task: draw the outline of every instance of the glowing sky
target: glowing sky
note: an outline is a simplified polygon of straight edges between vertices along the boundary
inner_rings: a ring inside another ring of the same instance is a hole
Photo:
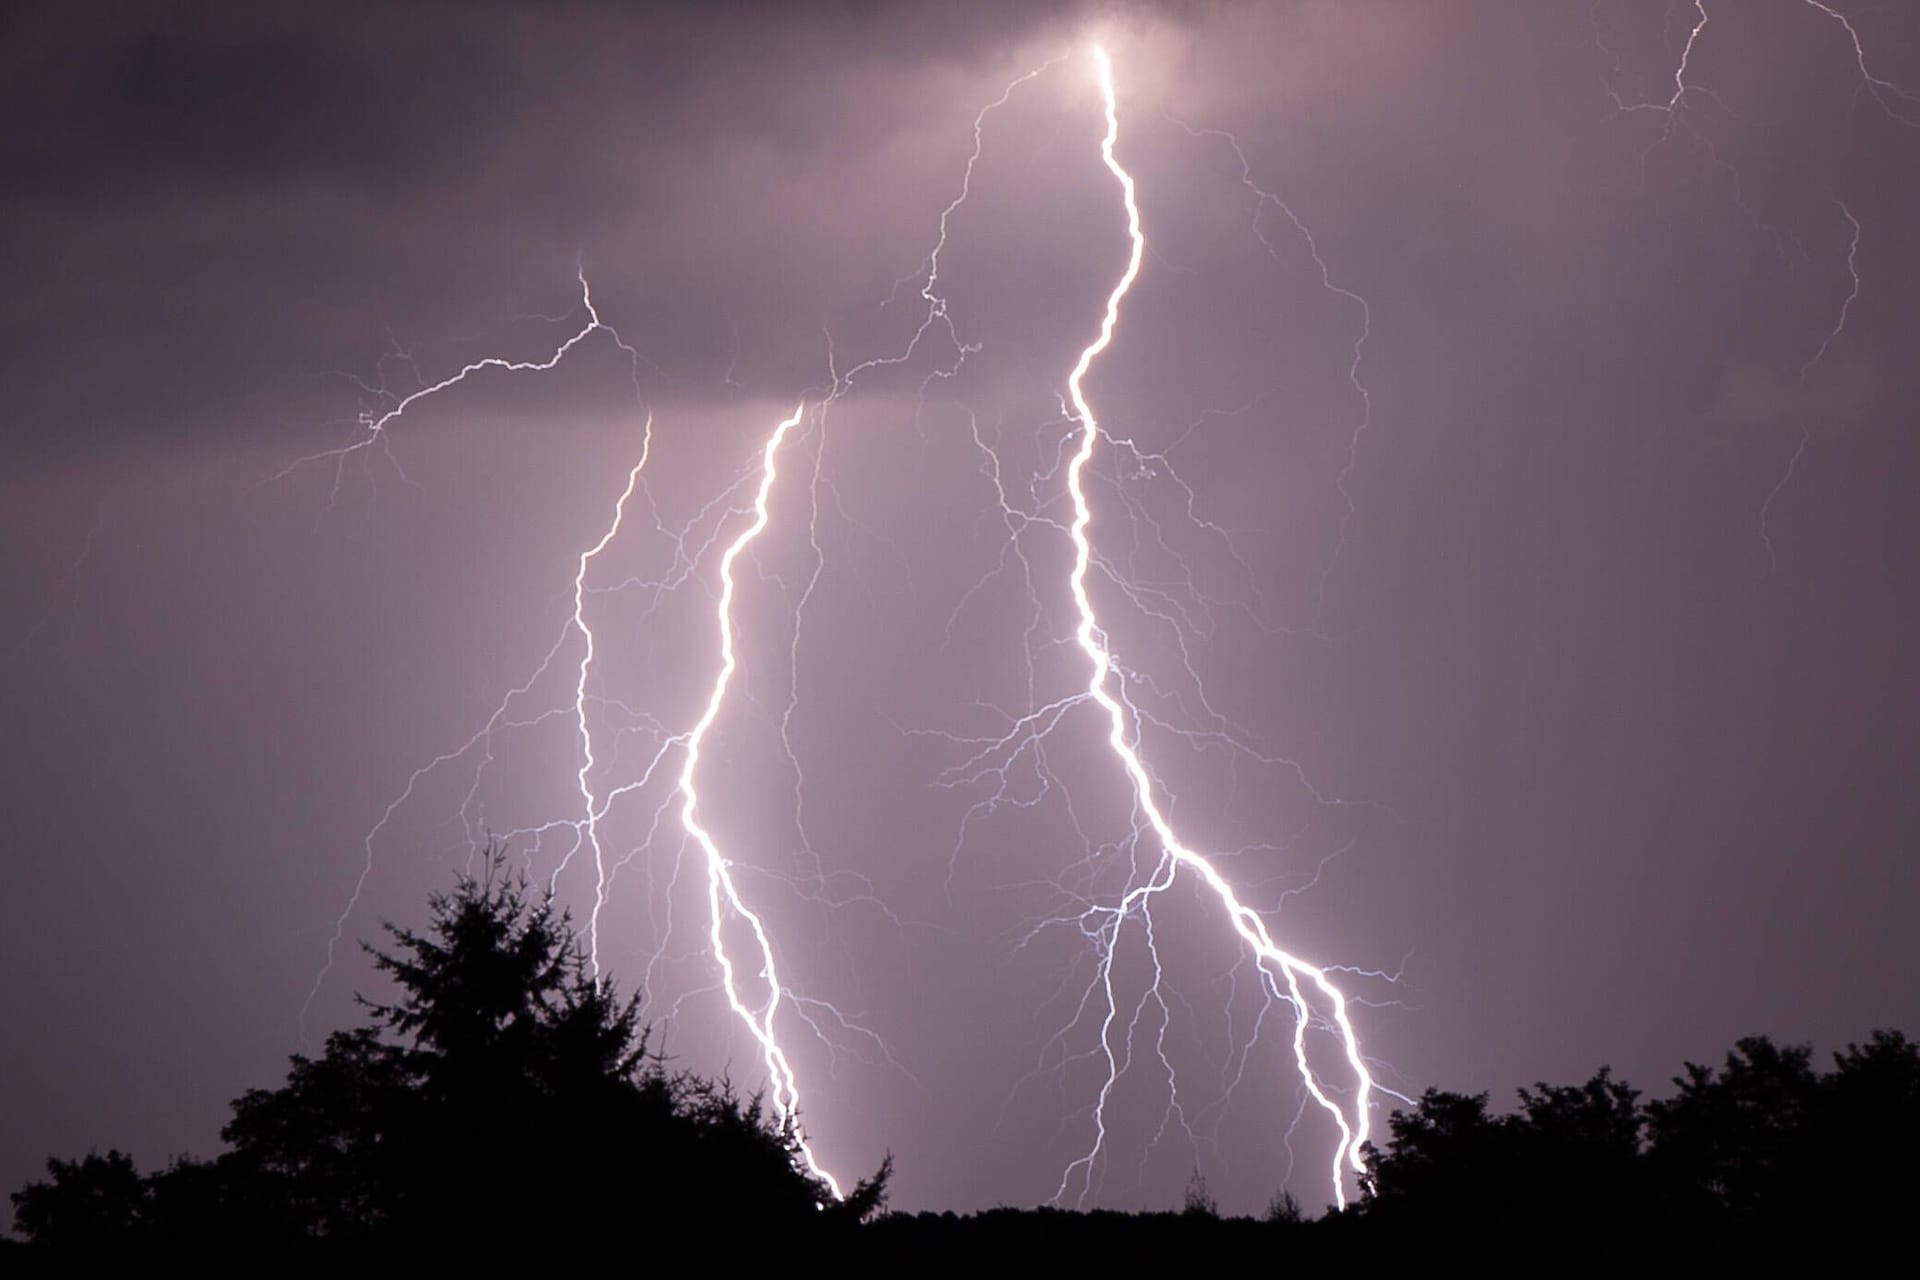
[[[747,528],[770,431],[795,409],[761,532],[733,563],[737,666],[702,735],[698,811],[768,932],[791,998],[779,1017],[814,1145],[843,1178],[895,1153],[900,1207],[1174,1203],[1196,1165],[1230,1211],[1257,1210],[1282,1183],[1319,1205],[1336,1128],[1302,1091],[1291,1036],[1203,885],[1170,888],[1103,968],[1097,911],[1154,869],[1157,841],[1128,842],[1132,782],[1116,765],[1076,635],[1069,372],[1092,340],[1131,250],[1089,40],[1112,51],[1119,140],[1148,243],[1112,341],[1084,380],[1104,434],[1083,469],[1095,543],[1088,585],[1165,814],[1297,953],[1333,966],[1381,1085],[1506,1090],[1611,1065],[1642,1088],[1754,1031],[1830,1046],[1915,1017],[1919,725],[1916,441],[1920,120],[1920,14],[1789,0],[1747,4],[1473,4],[499,6],[277,12],[267,4],[86,15],[22,6],[0,18],[1,173],[0,717],[10,878],[0,898],[1,1180],[17,1186],[49,1151],[212,1152],[225,1101],[346,1020],[370,975],[350,945],[322,975],[329,939],[412,921],[491,830],[598,926],[601,964],[648,999],[678,1063],[760,1084],[764,1055],[715,988],[702,857],[678,830],[684,742],[715,690],[722,553]],[[486,371],[408,407],[372,448],[291,466],[365,438],[356,420],[486,357],[542,365],[583,325],[581,271],[603,321],[548,371]],[[1108,1061],[1085,996],[1110,982],[1133,1057],[1095,1116]],[[627,788],[574,855],[582,799]],[[1329,1071],[1344,1050],[1322,1027],[1308,1050]]]

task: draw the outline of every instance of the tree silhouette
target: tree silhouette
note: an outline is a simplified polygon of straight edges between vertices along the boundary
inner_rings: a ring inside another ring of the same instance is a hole
[[[1820,1085],[1808,1046],[1780,1047],[1764,1036],[1739,1040],[1720,1070],[1690,1062],[1675,1080],[1676,1095],[1647,1106],[1652,1160],[1667,1197],[1683,1212],[1691,1214],[1718,1211],[1750,1219],[1790,1193],[1796,1167],[1804,1160]]]
[[[1204,1173],[1196,1166],[1191,1175],[1184,1193],[1182,1213],[1190,1217],[1219,1218],[1219,1206],[1217,1198],[1211,1193]]]
[[[1631,1221],[1730,1240],[1774,1241],[1842,1231],[1855,1240],[1870,1229],[1891,1230],[1913,1194],[1912,1160],[1920,1146],[1920,1047],[1896,1031],[1881,1031],[1835,1055],[1832,1072],[1816,1071],[1811,1049],[1756,1037],[1740,1040],[1719,1068],[1687,1063],[1670,1097],[1640,1105],[1637,1092],[1603,1069],[1583,1085],[1522,1088],[1516,1114],[1490,1114],[1486,1096],[1427,1091],[1413,1110],[1392,1113],[1386,1148],[1368,1147],[1365,1216],[1418,1229],[1483,1224],[1497,1215],[1504,1229],[1597,1227]]]
[[[130,1156],[112,1149],[104,1156],[92,1153],[75,1162],[48,1158],[48,1181],[30,1183],[12,1196],[17,1227],[34,1243],[74,1252],[115,1251],[135,1241],[148,1223],[151,1197]]]
[[[202,1172],[189,1163],[175,1169],[181,1195],[243,1211],[253,1235],[356,1239],[375,1233],[393,1214],[401,1171],[394,1166],[393,1131],[416,1101],[402,1051],[381,1039],[377,1029],[364,1028],[330,1035],[319,1060],[294,1055],[286,1084],[275,1090],[253,1089],[236,1099],[222,1137],[231,1146],[197,1188],[185,1187]],[[214,1212],[202,1205],[195,1213]]]
[[[1502,1116],[1489,1112],[1487,1094],[1469,1095],[1428,1090],[1412,1112],[1396,1111],[1389,1119],[1390,1147],[1367,1149],[1368,1213],[1390,1220],[1459,1224],[1482,1223],[1493,1217],[1559,1227],[1593,1220],[1642,1217],[1654,1207],[1642,1156],[1643,1118],[1636,1091],[1603,1068],[1583,1084],[1563,1087],[1542,1083],[1518,1090],[1519,1111]]]
[[[1904,1221],[1911,1210],[1916,1184],[1914,1161],[1920,1157],[1920,1045],[1895,1030],[1876,1030],[1865,1045],[1851,1044],[1835,1055],[1835,1070],[1823,1080],[1820,1135],[1807,1154],[1811,1164],[1826,1176],[1818,1179],[1817,1207],[1837,1218],[1842,1200],[1847,1212],[1883,1221]]]
[[[1897,1031],[1882,1030],[1834,1055],[1834,1071],[1816,1073],[1808,1046],[1779,1046],[1763,1036],[1740,1040],[1719,1069],[1688,1063],[1672,1097],[1647,1106],[1652,1160],[1665,1195],[1685,1212],[1715,1216],[1737,1225],[1767,1224],[1774,1232],[1784,1228],[1783,1215],[1807,1225],[1904,1210],[1915,1183],[1911,1165],[1920,1140],[1920,1047]]]
[[[1283,1188],[1270,1198],[1263,1215],[1263,1221],[1273,1224],[1297,1225],[1306,1220],[1304,1211],[1298,1199],[1289,1191]]]
[[[1503,1180],[1510,1165],[1511,1145],[1507,1140],[1507,1121],[1489,1114],[1487,1093],[1471,1095],[1428,1089],[1413,1111],[1394,1111],[1388,1121],[1390,1142],[1384,1149],[1370,1142],[1366,1148],[1368,1209],[1377,1217],[1390,1215],[1451,1218],[1478,1211]]]
[[[1385,1144],[1365,1147],[1364,1196],[1353,1209],[1307,1221],[1290,1194],[1276,1196],[1262,1221],[1224,1216],[1197,1166],[1180,1212],[1083,1214],[1054,1209],[882,1216],[891,1159],[843,1200],[805,1169],[793,1123],[722,1080],[669,1070],[639,1022],[639,1003],[593,972],[568,917],[493,853],[482,872],[431,898],[426,929],[387,927],[388,949],[367,948],[392,989],[385,1002],[363,1001],[371,1024],[329,1035],[318,1057],[294,1056],[284,1083],[236,1098],[217,1159],[182,1159],[144,1178],[122,1151],[48,1162],[48,1176],[13,1193],[16,1223],[31,1251],[68,1256],[184,1254],[268,1258],[305,1253],[355,1261],[500,1262],[556,1242],[724,1245],[733,1257],[780,1247],[811,1257],[822,1245],[871,1258],[990,1259],[1070,1253],[1081,1263],[1129,1265],[1284,1245],[1294,1259],[1350,1260],[1356,1244],[1552,1250],[1639,1256],[1654,1236],[1773,1250],[1783,1241],[1859,1241],[1904,1229],[1920,1144],[1920,1046],[1894,1030],[1845,1047],[1822,1074],[1807,1047],[1743,1038],[1717,1068],[1687,1063],[1670,1097],[1648,1102],[1604,1067],[1581,1085],[1520,1088],[1516,1111],[1494,1114],[1485,1095],[1431,1090],[1387,1120]]]
[[[1509,1197],[1542,1221],[1642,1217],[1653,1207],[1641,1158],[1644,1121],[1636,1090],[1615,1078],[1605,1066],[1581,1086],[1555,1086],[1544,1083],[1519,1090],[1520,1111],[1511,1125],[1512,1156],[1523,1180],[1521,1193]]]
[[[594,975],[568,918],[494,854],[481,877],[460,877],[454,892],[433,895],[428,929],[388,927],[391,949],[367,948],[395,990],[389,1002],[363,1001],[374,1025],[330,1035],[319,1058],[295,1056],[284,1085],[243,1093],[221,1133],[229,1149],[211,1162],[184,1160],[144,1180],[124,1154],[49,1164],[52,1177],[14,1194],[18,1226],[32,1243],[57,1249],[219,1240],[229,1246],[321,1247],[346,1253],[420,1249],[440,1254],[493,1254],[512,1245],[498,1230],[503,1207],[534,1227],[620,1222],[648,1228],[655,1238],[741,1228],[798,1238],[857,1224],[883,1207],[890,1160],[842,1201],[800,1164],[796,1129],[726,1083],[666,1069],[639,1024],[638,1003]]]

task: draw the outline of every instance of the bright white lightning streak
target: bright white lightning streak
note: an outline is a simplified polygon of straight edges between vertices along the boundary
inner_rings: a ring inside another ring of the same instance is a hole
[[[1254,952],[1267,983],[1279,993],[1270,964],[1278,969],[1296,1013],[1293,1052],[1307,1090],[1334,1121],[1340,1134],[1331,1165],[1334,1195],[1341,1208],[1346,1204],[1345,1171],[1365,1172],[1361,1148],[1369,1136],[1369,1106],[1373,1083],[1348,1014],[1346,997],[1322,969],[1278,947],[1261,916],[1245,905],[1209,860],[1180,841],[1158,803],[1147,769],[1129,738],[1126,709],[1109,687],[1115,668],[1086,587],[1093,554],[1088,533],[1093,518],[1082,480],[1099,435],[1099,425],[1082,386],[1095,360],[1111,345],[1122,305],[1140,270],[1146,247],[1132,175],[1117,161],[1118,115],[1111,59],[1098,44],[1092,48],[1104,101],[1106,131],[1101,144],[1102,160],[1121,187],[1127,214],[1130,251],[1127,267],[1109,296],[1098,337],[1082,351],[1066,385],[1078,425],[1079,445],[1067,468],[1067,484],[1075,511],[1069,534],[1075,548],[1070,588],[1079,617],[1076,640],[1092,667],[1087,693],[1108,714],[1108,743],[1131,781],[1135,802],[1163,847],[1165,874],[1131,891],[1114,911],[1117,919],[1171,884],[1180,867],[1194,871],[1219,900],[1233,928]],[[1357,1082],[1352,1119],[1329,1094],[1308,1060],[1305,1041],[1312,1013],[1303,992],[1303,979],[1317,990],[1330,1007]],[[1104,1105],[1120,1071],[1107,1036],[1117,1013],[1108,989],[1108,1015],[1100,1031],[1110,1070],[1095,1109],[1096,1136],[1091,1150],[1067,1167],[1061,1193],[1077,1167],[1090,1170],[1104,1139]]]
[[[842,1194],[838,1183],[819,1163],[797,1124],[799,1097],[796,1076],[773,1028],[782,992],[769,937],[760,917],[745,904],[733,879],[729,863],[697,816],[699,799],[695,784],[703,739],[720,712],[736,665],[732,608],[735,589],[733,566],[740,554],[764,531],[769,522],[768,502],[776,477],[776,455],[789,432],[803,419],[804,402],[770,434],[763,449],[761,478],[754,502],[754,520],[725,550],[719,565],[721,590],[716,610],[721,644],[721,665],[703,713],[689,733],[678,785],[682,825],[701,847],[707,863],[711,945],[722,972],[722,983],[729,1004],[760,1046],[774,1092],[775,1107],[785,1122],[791,1123],[802,1155],[810,1171],[824,1181],[836,1197]],[[723,941],[723,927],[728,909],[747,922],[760,950],[761,974],[768,986],[768,999],[758,1011],[748,1006],[737,991],[734,964]]]
[[[701,745],[723,703],[736,665],[731,608],[735,585],[731,569],[739,554],[763,532],[769,521],[767,503],[776,478],[776,455],[785,438],[804,415],[804,402],[770,434],[763,451],[761,481],[754,503],[755,519],[727,549],[720,562],[721,594],[717,607],[722,663],[704,713],[688,734],[679,785],[682,825],[702,848],[708,868],[711,942],[729,1004],[760,1046],[773,1088],[775,1107],[786,1121],[794,1122],[799,1109],[796,1073],[777,1039],[774,1020],[782,995],[769,937],[760,917],[745,905],[717,843],[698,820],[695,778]],[[925,262],[926,278],[917,292],[928,308],[902,352],[870,358],[843,372],[830,368],[831,386],[819,408],[819,428],[824,431],[827,410],[868,370],[906,363],[935,324],[944,325],[955,349],[955,364],[930,376],[952,376],[975,347],[960,338],[939,288],[940,257],[947,246],[951,219],[970,196],[973,176],[983,151],[985,118],[1008,102],[1016,91],[1060,60],[1056,57],[1009,82],[998,98],[981,108],[973,122],[973,144],[958,193],[940,212],[937,239]],[[734,966],[723,942],[724,905],[747,922],[759,949],[770,996],[758,1013],[742,1000],[734,979]],[[842,1192],[837,1180],[819,1162],[796,1122],[793,1126],[805,1163],[838,1196]],[[790,700],[782,721],[782,738],[795,769],[795,800],[800,803],[800,769],[789,739],[796,701]],[[798,629],[820,573],[819,562],[796,608],[793,664],[797,664]],[[593,802],[582,769],[582,790],[591,815]],[[820,485],[821,454],[815,454],[814,488]],[[818,855],[812,857],[816,881],[821,877]]]

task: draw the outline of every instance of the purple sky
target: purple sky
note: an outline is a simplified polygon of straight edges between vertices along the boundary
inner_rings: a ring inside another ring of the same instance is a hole
[[[508,836],[580,914],[593,903],[592,857],[575,840],[580,642],[568,629],[580,554],[605,532],[651,411],[654,453],[620,536],[591,567],[589,712],[599,795],[638,780],[665,736],[685,735],[717,669],[718,551],[744,527],[758,447],[832,373],[906,349],[942,211],[960,193],[978,111],[1034,67],[1068,54],[985,117],[969,195],[950,217],[939,290],[969,352],[936,330],[900,364],[858,377],[783,453],[767,533],[739,563],[740,669],[703,761],[703,811],[772,937],[791,1002],[781,1024],[821,1157],[843,1176],[896,1160],[904,1208],[1034,1203],[1094,1138],[1101,954],[1072,926],[1152,869],[1090,703],[997,777],[965,773],[970,741],[1078,690],[1061,407],[1067,375],[1127,258],[1088,41],[1109,47],[1149,251],[1113,345],[1087,382],[1107,436],[1087,472],[1097,554],[1094,599],[1162,801],[1288,946],[1345,974],[1356,1026],[1383,1085],[1497,1093],[1601,1065],[1659,1091],[1681,1062],[1762,1031],[1826,1047],[1920,1019],[1920,17],[1897,5],[1557,4],[10,6],[0,18],[0,805],[13,852],[0,898],[0,1181],[105,1145],[211,1154],[227,1101],[355,1017],[355,987],[374,990],[352,941],[419,920],[479,837]],[[1188,876],[1154,901],[1155,999],[1142,919],[1122,927],[1106,1141],[1065,1199],[1125,1208],[1172,1205],[1197,1165],[1228,1210],[1327,1197],[1332,1127],[1302,1100],[1291,1023]],[[705,946],[704,873],[667,805],[680,754],[608,811],[601,838],[618,865],[601,919],[601,962],[636,988],[680,1065],[761,1080],[754,1043],[729,1018]],[[608,333],[546,373],[481,373],[396,419],[377,447],[286,469],[369,438],[354,424],[400,395],[487,355],[539,361],[581,325],[583,266]],[[359,877],[340,958],[301,1015]],[[1312,1059],[1341,1090],[1336,1040],[1314,1032]]]

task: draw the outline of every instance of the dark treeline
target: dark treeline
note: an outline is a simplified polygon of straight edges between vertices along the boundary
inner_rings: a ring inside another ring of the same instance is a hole
[[[1354,1258],[1356,1249],[1447,1246],[1493,1258],[1520,1240],[1551,1239],[1589,1256],[1626,1256],[1680,1240],[1723,1249],[1850,1243],[1897,1234],[1920,1182],[1920,1046],[1891,1030],[1840,1051],[1823,1070],[1808,1048],[1746,1038],[1716,1067],[1687,1064],[1671,1095],[1649,1101],[1604,1068],[1584,1084],[1520,1089],[1515,1110],[1497,1113],[1486,1096],[1428,1090],[1413,1109],[1392,1114],[1384,1145],[1368,1147],[1364,1193],[1349,1211],[1309,1218],[1284,1194],[1259,1218],[1221,1218],[1198,1174],[1182,1211],[1131,1213],[1001,1209],[973,1215],[884,1213],[889,1161],[841,1201],[798,1163],[795,1132],[728,1084],[669,1069],[638,1024],[637,1003],[593,978],[568,919],[494,858],[487,874],[434,899],[426,933],[390,927],[391,950],[369,949],[396,991],[392,1004],[367,1003],[370,1025],[332,1035],[318,1058],[296,1056],[283,1086],[249,1091],[233,1103],[222,1154],[143,1173],[120,1151],[48,1162],[48,1174],[12,1194],[17,1235],[0,1256],[323,1256],[376,1259],[423,1252],[479,1258],[704,1240],[738,1250],[790,1249],[814,1259],[855,1253],[904,1260],[1069,1255],[1083,1261],[1272,1250],[1293,1260]]]
[[[294,1250],[352,1258],[423,1252],[497,1258],[535,1249],[542,1233],[578,1241],[628,1229],[638,1216],[683,1231],[755,1229],[790,1237],[844,1233],[884,1203],[886,1165],[841,1201],[797,1164],[795,1133],[727,1084],[668,1069],[637,1024],[637,1003],[594,979],[569,920],[494,857],[484,878],[462,878],[455,893],[435,896],[426,933],[390,927],[392,950],[368,949],[397,992],[391,1005],[366,1002],[372,1025],[331,1035],[318,1058],[295,1056],[284,1086],[242,1094],[221,1134],[228,1149],[214,1160],[184,1158],[145,1176],[119,1151],[48,1163],[49,1176],[13,1194],[16,1230],[32,1248],[58,1253],[217,1252],[261,1257]]]
[[[1594,1259],[1656,1261],[1669,1250],[1689,1247],[1752,1257],[1811,1249],[1839,1258],[1870,1243],[1906,1238],[1920,1183],[1920,1046],[1897,1031],[1880,1031],[1834,1055],[1830,1069],[1817,1068],[1811,1049],[1756,1037],[1741,1040],[1718,1068],[1688,1063],[1669,1097],[1647,1101],[1604,1067],[1583,1085],[1522,1088],[1515,1111],[1496,1113],[1486,1095],[1428,1090],[1412,1110],[1392,1113],[1384,1146],[1368,1145],[1364,1195],[1349,1211],[1307,1220],[1290,1196],[1278,1196],[1261,1219],[1220,1219],[1200,1182],[1182,1212],[1130,1214],[1004,1209],[966,1217],[930,1213],[884,1216],[864,1230],[868,1241],[898,1253],[1056,1254],[1121,1260],[1141,1254],[1188,1256],[1195,1246],[1231,1251],[1268,1247],[1287,1259],[1352,1263],[1376,1248],[1403,1254],[1444,1245],[1447,1259],[1518,1263],[1562,1271]]]

